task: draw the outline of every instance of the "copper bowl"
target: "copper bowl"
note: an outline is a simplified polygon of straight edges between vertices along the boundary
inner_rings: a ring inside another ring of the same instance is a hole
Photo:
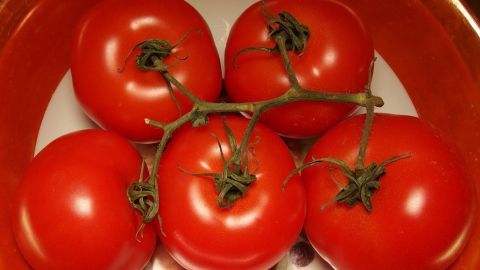
[[[341,0],[357,12],[371,31],[376,49],[390,65],[405,87],[420,117],[426,119],[443,130],[459,147],[476,182],[476,192],[480,195],[480,25],[473,11],[460,0],[424,0],[420,1],[410,0],[385,1],[381,0]],[[22,173],[33,156],[36,141],[43,115],[56,87],[69,67],[69,52],[72,29],[81,14],[99,0],[66,1],[60,0],[2,0],[0,5],[0,182],[2,187],[0,191],[0,269],[29,269],[17,248],[10,229],[9,214],[12,199]],[[452,269],[480,269],[480,222],[478,222],[473,237]],[[472,0],[471,8],[479,8],[479,4]]]

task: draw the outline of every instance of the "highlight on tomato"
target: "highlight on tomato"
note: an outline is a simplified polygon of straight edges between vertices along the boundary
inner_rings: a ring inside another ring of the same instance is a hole
[[[99,130],[86,130],[65,135],[55,140],[44,148],[31,162],[20,184],[13,204],[12,227],[20,252],[33,269],[143,269],[147,264],[154,250],[157,238],[153,224],[146,225],[143,229],[141,218],[130,205],[126,195],[126,190],[131,183],[139,180],[142,168],[142,159],[133,146],[125,139],[111,132]],[[144,172],[144,176],[148,176],[148,172]]]
[[[284,1],[268,0],[256,3],[243,12],[233,25],[227,41],[225,55],[225,83],[228,96],[235,102],[243,102],[262,101],[280,96],[292,87],[336,93],[351,93],[362,92],[368,81],[369,75],[369,67],[375,55],[371,39],[360,19],[350,8],[334,0],[306,0]],[[271,109],[262,115],[261,121],[281,135],[296,138],[305,138],[319,135],[343,119],[356,107],[352,104],[307,102],[296,102]],[[291,66],[296,77],[293,82],[282,60],[281,47],[285,47]],[[284,39],[284,45],[279,45],[278,38]]]
[[[376,114],[368,141],[365,156],[365,167],[362,171],[354,169],[361,135],[365,120],[363,115],[350,118],[331,129],[314,144],[305,159],[306,163],[318,161],[316,165],[303,169],[302,174],[307,196],[307,215],[305,225],[306,234],[318,253],[337,269],[447,269],[459,255],[471,235],[473,222],[476,218],[476,205],[473,183],[456,149],[444,139],[441,132],[422,120],[411,116]]]
[[[184,126],[176,132],[160,161],[158,182],[159,196],[159,217],[161,221],[157,231],[163,244],[172,256],[186,269],[267,269],[279,261],[287,252],[298,236],[302,228],[305,215],[305,196],[303,184],[297,174],[282,190],[282,184],[287,175],[296,167],[284,142],[271,130],[259,123],[250,134],[245,154],[233,162],[232,157],[241,144],[242,138],[249,121],[241,116],[227,116],[223,119],[218,116],[212,116],[208,125],[195,128]]]
[[[79,101],[87,115],[102,128],[114,131],[135,142],[158,142],[163,134],[162,130],[145,124],[145,118],[153,119],[162,122],[172,121],[190,110],[192,103],[163,73],[166,71],[200,99],[207,101],[215,101],[219,97],[222,82],[219,58],[211,33],[205,21],[197,11],[185,1],[179,0],[164,1],[148,0],[103,0],[83,16],[75,32],[71,60],[71,67],[74,90]]]

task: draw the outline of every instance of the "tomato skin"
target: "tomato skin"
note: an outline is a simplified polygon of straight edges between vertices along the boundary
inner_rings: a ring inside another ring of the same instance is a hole
[[[190,127],[179,130],[170,143],[160,162],[159,179],[160,215],[163,226],[157,230],[163,243],[171,255],[182,265],[188,269],[268,269],[281,259],[298,236],[302,228],[305,214],[305,206],[304,189],[299,177],[294,177],[282,192],[282,182],[295,167],[294,163],[283,141],[274,133],[263,125],[257,125],[251,137],[254,149],[254,156],[249,168],[254,169],[258,180],[250,185],[246,195],[234,203],[231,208],[221,209],[217,204],[218,193],[211,178],[207,177],[194,176],[179,169],[180,168],[192,173],[221,172],[223,165],[216,137],[220,140],[226,159],[232,154],[220,117],[212,117],[208,125],[194,129]],[[232,130],[236,140],[240,142],[249,120],[240,117],[226,117],[228,125]]]
[[[360,203],[351,208],[345,205],[333,204],[320,210],[321,206],[334,198],[339,189],[333,178],[342,186],[347,183],[345,177],[322,166],[316,166],[305,169],[301,174],[307,191],[307,214],[305,226],[306,233],[316,250],[337,269],[445,269],[455,260],[468,240],[476,214],[476,203],[473,191],[473,183],[467,174],[461,159],[455,149],[445,141],[440,132],[418,118],[407,116],[399,116],[378,114],[375,118],[366,154],[366,166],[372,162],[379,163],[399,154],[407,154],[411,156],[386,165],[386,174],[381,177],[379,190],[372,197],[373,211],[369,214]],[[365,116],[355,116],[341,123],[323,136],[314,144],[305,161],[309,161],[313,158],[330,157],[344,160],[352,169],[357,153]]]
[[[84,16],[75,34],[71,63],[72,75],[76,95],[87,115],[103,128],[115,131],[133,141],[144,142],[159,141],[164,131],[145,125],[144,118],[165,122],[174,120],[181,115],[168,91],[166,84],[159,72],[138,70],[135,65],[135,55],[140,52],[137,48],[127,60],[128,54],[135,45],[147,39],[163,39],[173,44],[179,41],[183,36],[188,34],[187,38],[174,49],[175,56],[168,57],[164,62],[168,65],[179,62],[168,69],[170,73],[195,95],[203,100],[214,101],[219,95],[221,87],[221,71],[219,59],[210,31],[202,17],[194,8],[184,1],[177,0],[167,1],[143,0],[107,0],[100,3]],[[191,108],[191,102],[174,87],[174,92],[184,114]],[[124,66],[124,72],[117,71]]]
[[[368,80],[368,69],[374,55],[374,51],[371,39],[359,18],[347,7],[335,1],[323,0],[296,0],[294,1],[266,1],[266,7],[273,13],[288,11],[302,23],[309,27],[311,34],[305,52],[301,55],[289,53],[293,68],[296,73],[301,86],[308,89],[344,93],[362,92]],[[266,20],[261,14],[261,3],[256,3],[242,13],[231,29],[226,47],[225,58],[225,82],[228,95],[234,101],[240,102],[264,100],[280,96],[290,88],[288,77],[279,54],[270,55],[264,52],[252,51],[240,55],[235,61],[235,68],[232,60],[240,50],[251,47],[273,47],[274,43],[268,38]],[[304,138],[318,135],[337,123],[353,110],[354,106],[349,104],[341,104],[310,102],[302,102],[282,106],[266,112],[261,118],[264,123],[280,134],[289,137]]]
[[[136,233],[141,224],[141,220],[130,205],[126,196],[126,189],[132,181],[138,180],[142,161],[135,149],[124,139],[110,132],[98,130],[87,130],[69,134],[57,139],[43,149],[31,162],[18,189],[13,208],[12,227],[19,249],[31,266],[36,269],[141,269],[147,264],[156,244],[156,234],[153,224],[145,227],[141,242],[137,241]]]

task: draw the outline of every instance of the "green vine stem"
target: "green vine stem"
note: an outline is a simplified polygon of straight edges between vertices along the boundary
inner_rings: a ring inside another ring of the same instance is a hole
[[[365,166],[364,162],[364,158],[368,142],[369,135],[371,131],[374,115],[375,117],[374,111],[375,105],[367,101],[366,108],[366,117],[363,130],[362,131],[362,135],[360,143],[359,154],[358,152],[355,168],[358,171],[362,170]],[[376,60],[375,58],[371,63],[369,70],[369,77],[367,86],[365,88],[365,93],[367,96],[367,100],[373,96],[371,90],[371,84],[373,76],[374,68],[374,63]]]
[[[139,43],[134,49],[140,49],[140,54],[136,56],[136,64],[138,69],[142,70],[159,72],[166,82],[170,93],[174,101],[176,100],[172,85],[182,94],[186,96],[193,104],[191,109],[174,121],[167,123],[158,122],[153,119],[144,119],[147,124],[163,129],[164,133],[158,145],[154,158],[151,176],[145,181],[140,181],[131,185],[128,191],[128,196],[132,205],[142,213],[144,223],[148,223],[158,215],[158,194],[157,190],[158,170],[158,165],[167,144],[173,133],[180,127],[189,122],[194,126],[208,124],[208,116],[213,113],[249,112],[252,116],[239,147],[230,147],[235,148],[231,157],[225,163],[224,173],[217,174],[219,183],[216,187],[225,187],[227,182],[245,172],[240,168],[245,168],[245,153],[251,133],[263,113],[275,107],[294,102],[309,101],[343,103],[350,103],[367,108],[367,113],[373,118],[373,108],[383,106],[383,101],[381,97],[372,95],[369,84],[364,92],[347,94],[301,88],[288,56],[288,50],[300,55],[305,50],[309,35],[308,28],[302,25],[291,15],[287,13],[281,13],[277,16],[264,15],[268,21],[267,27],[271,37],[275,42],[275,47],[270,49],[266,48],[248,48],[239,52],[237,56],[253,49],[259,49],[269,53],[279,53],[288,76],[291,87],[281,96],[267,100],[254,102],[240,103],[224,103],[203,101],[194,95],[169,73],[169,66],[164,63],[164,59],[173,55],[172,51],[181,41],[171,45],[168,41],[152,39]],[[224,192],[232,192],[236,194],[245,194],[244,187],[234,188],[229,186],[228,190],[218,188],[222,199],[230,196]],[[361,143],[366,145],[371,124],[365,127]],[[365,150],[360,150],[358,167],[363,168],[363,154]],[[244,175],[247,185],[252,178],[248,175]],[[223,200],[219,200],[219,207],[225,206]],[[180,63],[188,58],[178,58]],[[371,70],[373,73],[373,64]]]

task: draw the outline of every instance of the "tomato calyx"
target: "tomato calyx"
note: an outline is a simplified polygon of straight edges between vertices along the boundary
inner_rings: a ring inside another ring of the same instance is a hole
[[[310,36],[310,32],[307,26],[301,23],[291,14],[287,12],[281,12],[276,16],[272,14],[270,15],[268,14],[264,6],[262,8],[262,12],[267,20],[268,22],[267,27],[269,36],[274,40],[276,40],[276,37],[280,35],[285,39],[285,46],[288,51],[293,51],[298,54],[302,54],[306,48],[307,42]]]
[[[167,69],[173,65],[176,65],[178,62],[171,65],[164,65],[162,61],[168,57],[173,56],[181,61],[186,60],[189,56],[180,57],[172,51],[185,40],[189,36],[190,32],[181,37],[180,40],[173,44],[171,44],[168,40],[158,39],[148,39],[141,42],[135,45],[128,54],[126,58],[123,67],[118,72],[122,72],[126,64],[126,62],[131,55],[136,49],[140,49],[140,53],[135,57],[135,63],[137,68],[144,71],[148,70],[155,71],[167,71]]]
[[[222,146],[218,138],[216,138],[217,143],[224,166],[221,173],[192,173],[180,168],[183,171],[189,174],[196,176],[213,177],[215,186],[219,193],[217,197],[217,203],[220,208],[230,208],[236,201],[244,196],[248,190],[248,186],[257,180],[256,175],[250,172],[249,166],[250,154],[250,146],[248,150],[243,150],[242,145],[238,146],[232,131],[226,122],[224,117],[222,117],[222,121],[229,143],[229,145],[233,153],[232,157],[228,159],[225,158]],[[213,133],[212,136],[216,136]]]
[[[372,211],[372,206],[371,199],[373,195],[378,189],[380,186],[380,177],[386,172],[385,169],[384,162],[378,166],[376,163],[372,163],[364,169],[360,170],[355,170],[355,172],[345,170],[345,174],[349,178],[349,183],[339,191],[335,197],[335,200],[339,203],[344,203],[352,208],[356,203],[361,202],[367,211],[370,212]]]
[[[228,208],[232,206],[235,202],[246,194],[249,185],[255,182],[257,178],[254,174],[250,174],[248,170],[243,170],[238,164],[234,164],[234,165],[223,171],[222,174],[216,174],[214,177],[214,181],[215,185],[219,191],[217,202],[220,208]]]
[[[248,190],[248,186],[257,180],[256,175],[248,172],[248,163],[242,166],[241,164],[229,164],[230,162],[224,159],[222,151],[222,159],[225,165],[223,171],[220,173],[195,173],[187,172],[183,169],[180,170],[191,175],[206,177],[213,177],[215,186],[219,193],[217,197],[217,203],[220,208],[230,208],[235,202],[246,194]]]
[[[340,190],[336,195],[333,200],[327,202],[321,206],[321,211],[334,202],[341,204],[343,203],[350,207],[354,206],[358,203],[362,203],[367,212],[371,212],[373,210],[373,206],[371,200],[373,196],[380,187],[380,181],[382,176],[386,174],[386,166],[397,161],[410,157],[410,154],[399,154],[388,159],[378,164],[375,162],[370,163],[369,165],[360,169],[356,169],[352,170],[344,161],[333,158],[313,158],[313,160],[304,164],[289,174],[283,183],[283,188],[292,176],[309,167],[322,163],[327,163],[326,167],[331,171],[337,171],[343,175],[348,179],[348,183],[342,187],[336,181],[332,175],[332,180],[339,186]]]
[[[183,42],[190,34],[190,31],[181,37],[176,43],[172,44],[167,40],[159,39],[147,39],[135,45],[130,51],[126,57],[123,66],[118,71],[121,73],[124,69],[128,59],[135,50],[140,49],[140,53],[135,56],[135,66],[141,71],[156,71],[160,73],[164,79],[170,95],[175,104],[180,116],[182,113],[182,109],[175,95],[172,84],[178,87],[179,83],[169,74],[168,70],[169,68],[178,64],[183,61],[187,60],[188,55],[180,57],[173,52],[175,48]],[[163,61],[171,55],[179,60],[173,64],[167,65]],[[196,100],[196,97],[190,94],[185,94],[192,100]]]
[[[242,49],[233,57],[232,61],[235,67],[236,59],[242,54],[251,51],[262,51],[268,53],[278,53],[283,49],[287,51],[291,51],[299,55],[303,54],[307,46],[307,42],[310,36],[310,31],[307,25],[302,24],[290,13],[285,11],[274,14],[268,11],[263,0],[261,10],[261,11],[267,22],[267,26],[268,35],[271,40],[275,41],[275,46],[271,48],[265,47],[253,47]],[[279,40],[283,40],[280,43]],[[280,48],[281,45],[284,48]]]
[[[151,221],[155,218],[158,211],[158,193],[156,188],[156,184],[152,183],[151,177],[144,178],[143,173],[144,173],[145,163],[143,160],[138,181],[132,183],[127,191],[127,197],[132,207],[142,213],[142,226],[138,230],[137,235],[137,239],[140,239],[141,234],[145,225]]]
[[[374,194],[380,187],[380,179],[386,172],[386,167],[387,165],[404,158],[408,157],[410,155],[397,155],[379,164],[372,162],[367,167],[353,171],[343,162],[337,160],[336,164],[341,166],[342,173],[347,177],[349,181],[347,185],[340,190],[335,197],[335,200],[339,203],[344,203],[348,206],[352,207],[357,203],[361,202],[367,211],[371,212],[373,208],[371,199]]]

